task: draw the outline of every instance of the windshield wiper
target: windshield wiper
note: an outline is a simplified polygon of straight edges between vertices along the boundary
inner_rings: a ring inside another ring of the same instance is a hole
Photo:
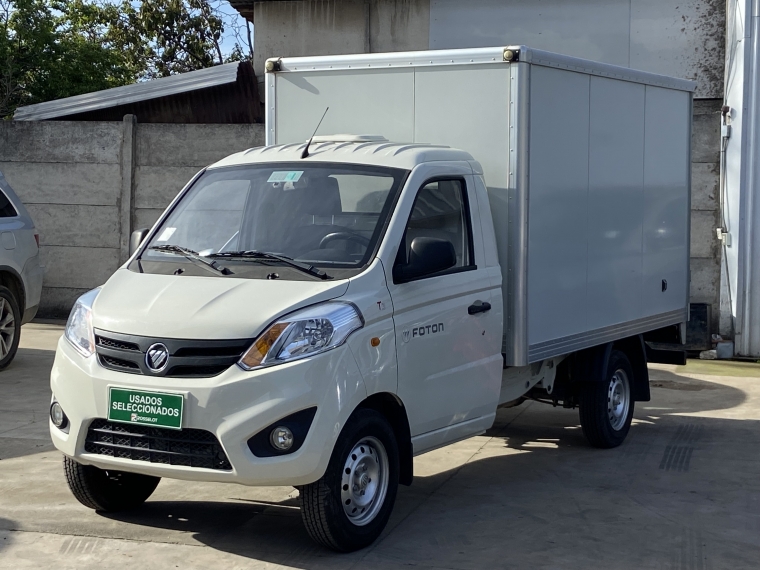
[[[166,253],[171,253],[183,256],[194,263],[211,271],[225,275],[230,275],[234,273],[226,267],[219,265],[217,262],[208,260],[194,251],[180,246],[167,244],[149,247],[153,250]]]
[[[252,250],[244,251],[222,252],[210,254],[208,257],[216,257],[238,259],[267,260],[275,260],[306,273],[324,280],[333,278],[330,275],[314,266],[296,261],[289,257],[275,253]]]

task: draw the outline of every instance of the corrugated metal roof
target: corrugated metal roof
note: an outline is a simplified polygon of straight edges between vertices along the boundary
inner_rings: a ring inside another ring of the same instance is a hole
[[[234,62],[205,69],[134,84],[17,108],[14,115],[14,120],[42,120],[77,114],[184,93],[197,90],[237,82],[239,62]]]

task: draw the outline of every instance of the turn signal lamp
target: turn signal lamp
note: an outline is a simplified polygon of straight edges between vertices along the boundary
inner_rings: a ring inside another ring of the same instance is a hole
[[[267,355],[281,334],[287,327],[289,323],[279,322],[272,326],[262,335],[256,340],[240,361],[243,366],[248,369],[252,369],[260,366]]]

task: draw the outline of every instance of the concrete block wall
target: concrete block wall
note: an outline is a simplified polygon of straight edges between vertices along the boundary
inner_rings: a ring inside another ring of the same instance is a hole
[[[46,269],[39,315],[61,316],[80,294],[104,281],[119,265],[119,218],[121,179],[121,144],[124,126],[120,123],[0,122],[0,170],[25,204],[41,234],[41,259]]]
[[[137,124],[131,115],[122,122],[0,122],[0,170],[28,208],[41,235],[41,255],[45,270],[39,317],[65,317],[78,295],[105,282],[127,257],[129,236],[133,229],[151,226],[184,184],[203,167],[231,153],[264,144],[264,125],[211,125]]]
[[[720,152],[720,116],[722,99],[701,99],[694,101],[694,108],[692,130],[692,193],[691,216],[691,302],[696,303],[709,303],[712,307],[711,332],[717,333],[719,329],[720,308],[720,266],[722,258],[720,245],[715,230],[720,227],[719,196]]]
[[[136,128],[134,178],[134,216],[132,221],[134,229],[152,226],[166,207],[187,182],[202,168],[230,154],[264,144],[264,124],[212,125],[138,124]]]

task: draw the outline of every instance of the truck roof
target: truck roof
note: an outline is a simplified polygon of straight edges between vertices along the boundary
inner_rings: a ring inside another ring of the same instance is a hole
[[[307,142],[254,148],[231,155],[211,165],[210,168],[272,162],[337,162],[392,167],[410,170],[419,164],[435,161],[473,161],[473,156],[464,151],[445,146],[420,143],[399,143],[387,141],[381,137],[368,135],[335,135],[315,137],[309,148],[309,156],[305,159],[300,158]]]
[[[520,62],[541,66],[550,67],[649,85],[692,92],[696,89],[696,81],[671,77],[622,66],[609,64],[541,50],[522,45],[510,45],[494,47],[381,53],[271,58],[267,60],[267,75],[294,72],[333,72],[343,70],[361,71],[392,68],[431,67],[492,64],[497,65]]]

